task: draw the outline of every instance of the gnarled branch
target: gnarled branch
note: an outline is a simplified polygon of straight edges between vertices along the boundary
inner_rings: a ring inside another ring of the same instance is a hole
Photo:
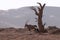
[[[46,4],[43,4],[42,8],[43,10]]]
[[[42,8],[42,7],[41,3],[37,2],[37,4],[39,4],[41,8]]]
[[[37,7],[39,12],[40,12],[41,8],[40,10],[40,7]]]
[[[36,13],[34,14],[38,15],[38,13],[36,9],[37,8],[32,7],[30,8]]]

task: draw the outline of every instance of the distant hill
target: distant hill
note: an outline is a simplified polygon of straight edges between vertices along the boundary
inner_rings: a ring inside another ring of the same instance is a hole
[[[18,27],[16,28],[21,27],[23,27],[27,20],[29,20],[29,22],[27,23],[32,24],[36,24],[38,23],[34,21],[37,21],[34,19],[38,16],[35,15],[33,10],[32,10],[28,7],[21,7],[23,8],[14,9],[4,10],[0,10],[0,25],[1,29],[3,26],[3,28],[8,27]],[[43,17],[43,22],[46,22],[47,27],[49,25],[60,26],[60,7],[45,7]]]

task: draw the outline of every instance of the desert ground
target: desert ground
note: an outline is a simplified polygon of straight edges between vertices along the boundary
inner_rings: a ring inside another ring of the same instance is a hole
[[[30,36],[30,32],[28,30],[21,28],[18,29],[14,28],[3,28],[5,29],[1,28],[0,29],[0,40],[60,40],[60,34],[50,34],[46,33],[40,34],[32,31],[31,34]]]

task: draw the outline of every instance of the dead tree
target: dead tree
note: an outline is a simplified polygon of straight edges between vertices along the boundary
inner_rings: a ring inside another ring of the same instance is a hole
[[[43,10],[45,6],[45,4],[42,5],[41,3],[36,3],[40,5],[39,6],[38,8],[37,6],[38,10],[37,12],[36,8],[32,7],[31,8],[35,13],[38,17],[38,25],[40,32],[44,32],[44,27],[42,22]]]

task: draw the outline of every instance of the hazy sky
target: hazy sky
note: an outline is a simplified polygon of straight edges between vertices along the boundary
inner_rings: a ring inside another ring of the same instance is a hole
[[[60,0],[0,0],[0,10],[3,9],[1,10],[13,9],[22,7],[27,6],[31,6],[34,5],[32,6],[38,5],[35,3],[39,2],[43,3],[41,4],[46,3],[46,6],[56,6],[60,7]]]

